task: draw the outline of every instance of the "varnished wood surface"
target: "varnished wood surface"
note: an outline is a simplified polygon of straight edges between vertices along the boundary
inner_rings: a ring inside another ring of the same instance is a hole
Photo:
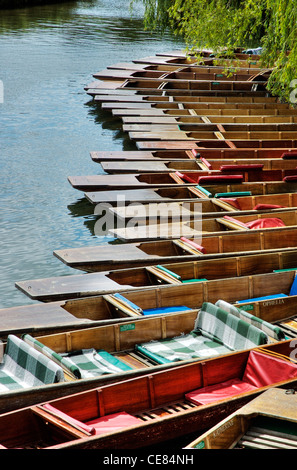
[[[152,415],[147,421],[140,420],[140,424],[118,432],[79,439],[70,440],[61,435],[54,448],[66,449],[82,448],[86,449],[91,448],[104,449],[121,448],[125,449],[137,448],[162,442],[186,434],[189,430],[198,432],[215,425],[223,419],[256,397],[262,392],[276,385],[284,387],[296,388],[296,378],[262,387],[254,391],[235,396],[232,400],[226,400],[203,406],[191,406],[184,400],[185,393],[203,386],[207,383],[216,383],[236,377],[240,378],[248,357],[248,352],[239,352],[213,359],[173,368],[164,372],[153,373],[121,382],[104,386],[65,397],[50,400],[51,405],[79,420],[86,421],[96,417],[110,414],[124,410],[129,413],[140,418],[146,412]],[[33,409],[26,408],[1,415],[0,420],[0,433],[2,445],[10,447],[21,447],[29,443],[33,445],[39,441],[43,433],[39,426],[39,432],[33,432],[36,428],[32,417]],[[279,351],[289,356],[288,346],[282,344],[280,348],[276,345],[270,346],[270,350]],[[48,444],[44,443],[42,447],[46,448]],[[177,407],[178,403],[185,405]]]
[[[297,402],[297,393],[289,393],[284,389],[270,388],[257,397],[232,414],[190,443],[184,448],[189,449],[199,448],[202,449],[233,449],[244,433],[247,432],[253,421],[258,417],[273,418],[273,420],[278,420],[279,424],[280,430],[288,423],[294,424],[295,433],[292,437],[296,442],[297,426],[297,416],[296,412]],[[279,450],[282,450],[282,440],[280,437],[279,441]],[[264,448],[259,443],[258,449]],[[278,444],[275,442],[274,446],[277,448]]]
[[[168,282],[154,274],[144,266],[139,268],[123,269],[95,273],[77,274],[40,279],[35,279],[17,282],[16,286],[29,297],[35,300],[47,302],[52,302],[115,292],[126,291],[139,288],[165,287]],[[271,272],[277,269],[291,269],[297,267],[297,250],[289,249],[285,251],[279,250],[274,252],[210,259],[200,259],[196,261],[177,262],[163,265],[164,267],[180,276],[182,280],[205,278],[209,280]]]

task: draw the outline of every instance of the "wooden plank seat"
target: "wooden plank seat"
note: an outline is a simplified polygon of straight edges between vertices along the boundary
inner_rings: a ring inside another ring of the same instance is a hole
[[[64,381],[64,374],[61,367],[43,354],[32,347],[21,339],[14,335],[8,335],[3,361],[0,365],[0,392],[29,388],[39,386],[45,384],[51,384]]]
[[[204,302],[198,314],[194,329],[188,334],[168,339],[157,341],[152,341],[136,345],[136,350],[160,364],[165,363],[186,360],[192,358],[207,358],[227,353],[231,351],[246,349],[268,343],[269,340],[267,334],[255,326],[236,316],[232,312],[228,312],[217,306],[208,302]]]

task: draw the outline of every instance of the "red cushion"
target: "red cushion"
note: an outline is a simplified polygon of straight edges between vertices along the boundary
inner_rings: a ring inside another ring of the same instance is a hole
[[[224,216],[223,218],[230,221],[231,222],[233,222],[245,228],[249,228],[247,224],[232,217],[228,216]]]
[[[240,204],[239,203],[237,199],[235,198],[220,198],[218,199],[224,202],[228,203],[234,207],[240,210],[241,210]]]
[[[291,151],[293,152],[284,152],[281,156],[282,159],[297,159],[297,152],[295,151]]]
[[[193,178],[188,175],[184,173],[182,173],[178,171],[176,171],[175,174],[184,180],[188,182],[196,184],[198,182],[193,179]]]
[[[213,176],[200,176],[198,179],[198,183],[201,184],[205,183],[208,184],[215,183],[242,182],[244,176],[240,175],[215,175]]]
[[[222,165],[220,168],[221,171],[236,170],[246,170],[244,171],[253,170],[262,170],[264,166],[264,164],[234,164],[232,165]]]
[[[292,175],[290,176],[285,176],[283,179],[284,182],[293,182],[297,181],[297,175]]]
[[[281,219],[277,218],[262,218],[264,219],[259,219],[252,221],[249,222],[245,224],[248,228],[252,229],[267,228],[280,227],[285,226],[284,222]]]
[[[256,389],[256,387],[250,384],[236,378],[221,383],[208,386],[190,392],[185,395],[186,399],[198,405],[202,405],[218,401],[236,395]]]
[[[255,210],[259,210],[272,209],[286,207],[284,206],[269,204],[258,204],[252,209]]]
[[[297,376],[297,364],[292,363],[276,357],[256,351],[250,351],[249,357],[242,380],[257,388],[272,384],[295,377]]]
[[[181,241],[183,241],[187,243],[200,251],[205,254],[206,252],[205,248],[202,246],[184,237],[181,237]]]
[[[94,427],[96,435],[99,434],[111,432],[115,432],[123,428],[124,428],[142,423],[142,421],[135,417],[125,412],[121,412],[112,414],[101,417],[87,422],[88,425]]]
[[[211,171],[212,167],[211,163],[206,160],[205,158],[201,157],[200,158],[201,162],[203,162]]]

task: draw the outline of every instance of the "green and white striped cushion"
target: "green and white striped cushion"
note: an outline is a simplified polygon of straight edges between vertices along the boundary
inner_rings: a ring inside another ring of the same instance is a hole
[[[158,363],[165,363],[174,361],[187,360],[194,358],[207,358],[228,353],[231,351],[248,349],[268,342],[268,337],[263,331],[210,303],[205,302],[202,307],[195,322],[194,330],[191,333],[168,339],[157,341],[153,341],[136,345],[136,350],[144,354]]]
[[[215,305],[208,302],[204,302],[198,314],[195,324],[195,328],[205,336],[215,341],[222,342],[224,345],[232,350],[248,349],[259,345],[268,343],[268,335],[258,328]]]
[[[240,309],[233,305],[223,300],[218,300],[216,303],[217,306],[238,317],[242,319],[260,329],[264,332],[270,337],[278,341],[281,341],[285,339],[285,335],[281,328],[266,321],[252,315],[248,312],[244,310]]]
[[[64,374],[62,368],[19,338],[13,335],[8,336],[2,364],[0,366],[0,391],[15,390],[22,388],[27,388],[60,382],[64,382]]]
[[[44,345],[36,339],[27,334],[23,336],[24,340],[58,364],[60,364],[62,368],[73,375],[77,378],[80,379],[93,377],[104,374],[117,373],[124,370],[130,370],[131,368],[105,351],[97,351],[94,349],[84,349],[68,353],[63,353],[59,354],[55,352],[48,347]]]

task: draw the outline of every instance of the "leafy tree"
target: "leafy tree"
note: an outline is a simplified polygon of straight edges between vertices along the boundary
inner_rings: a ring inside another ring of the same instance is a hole
[[[145,25],[146,29],[163,32],[168,28],[183,38],[189,52],[205,49],[212,49],[216,55],[225,50],[230,54],[238,47],[248,48],[261,46],[263,50],[261,57],[261,67],[274,68],[267,85],[271,93],[286,99],[292,99],[292,85],[297,86],[297,0],[132,0],[132,4],[141,1],[145,7]]]

